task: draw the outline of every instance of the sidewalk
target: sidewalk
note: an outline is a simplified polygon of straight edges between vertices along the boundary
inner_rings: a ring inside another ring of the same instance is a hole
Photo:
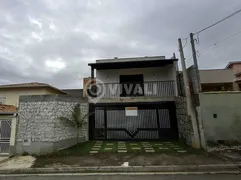
[[[178,153],[174,154],[173,153],[169,154],[164,153],[160,154],[155,153],[155,154],[142,153],[138,154],[134,153],[124,153],[126,154],[118,153],[101,153],[97,154],[77,156],[48,156],[38,157],[33,167],[42,168],[51,168],[68,167],[91,166],[121,166],[124,162],[128,162],[129,166],[149,166],[172,165],[194,165],[217,164],[228,164],[233,162],[231,161],[205,153],[201,154],[182,154]]]
[[[35,158],[31,156],[18,156],[11,158],[6,162],[0,164],[0,174],[35,174],[58,173],[96,173],[135,172],[201,172],[203,173],[216,172],[240,173],[241,164],[231,162],[221,158],[204,154],[195,155],[195,154],[176,155],[172,154],[128,154],[123,155],[119,154],[104,153],[100,154],[89,155],[79,156],[59,157],[37,158],[35,161]]]

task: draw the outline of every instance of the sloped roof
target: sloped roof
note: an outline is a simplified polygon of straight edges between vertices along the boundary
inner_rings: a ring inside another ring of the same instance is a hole
[[[4,89],[15,88],[31,88],[36,87],[34,88],[39,87],[46,87],[54,89],[64,94],[68,94],[65,92],[64,92],[57,88],[45,83],[33,82],[28,83],[14,84],[0,85],[0,89]]]
[[[17,112],[17,107],[12,105],[6,105],[0,104],[0,114],[3,113],[13,113]]]
[[[44,86],[49,86],[49,85],[45,83],[32,82],[30,83],[26,83],[14,84],[0,85],[0,88],[8,88],[23,87],[44,87],[42,86],[46,87]]]

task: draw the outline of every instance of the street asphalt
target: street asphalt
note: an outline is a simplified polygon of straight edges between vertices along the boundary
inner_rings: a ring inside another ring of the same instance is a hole
[[[143,174],[139,175],[129,174],[121,174],[109,175],[101,174],[103,175],[95,174],[90,175],[88,174],[84,175],[76,174],[62,174],[42,175],[0,175],[0,180],[53,180],[78,180],[82,179],[87,180],[122,180],[123,178],[126,180],[179,180],[229,180],[227,179],[234,180],[240,180],[241,178],[241,174],[204,174],[198,173],[200,174],[153,174],[155,175],[149,174]]]

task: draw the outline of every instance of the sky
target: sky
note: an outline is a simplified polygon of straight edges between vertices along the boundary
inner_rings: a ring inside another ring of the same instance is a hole
[[[183,39],[184,50],[187,66],[192,65],[190,39],[185,39],[192,32],[196,32],[236,11],[241,8],[241,0],[229,0],[170,0],[166,1],[162,0],[0,0],[0,84],[6,84],[30,82],[41,82],[50,84],[59,88],[82,88],[83,77],[90,77],[90,69],[87,64],[98,59],[104,58],[125,57],[152,56],[162,55],[170,59],[175,51],[177,58],[179,58],[179,54],[177,41],[179,37]],[[199,67],[201,69],[224,68],[229,61],[236,61],[241,60],[241,13],[195,36]]]

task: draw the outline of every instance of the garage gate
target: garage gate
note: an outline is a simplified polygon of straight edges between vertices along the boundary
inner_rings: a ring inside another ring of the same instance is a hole
[[[90,118],[89,125],[90,139],[95,140],[178,140],[178,130],[177,126],[176,113],[175,102],[156,102],[154,103],[115,103],[93,104],[90,105],[90,112],[96,112]]]

